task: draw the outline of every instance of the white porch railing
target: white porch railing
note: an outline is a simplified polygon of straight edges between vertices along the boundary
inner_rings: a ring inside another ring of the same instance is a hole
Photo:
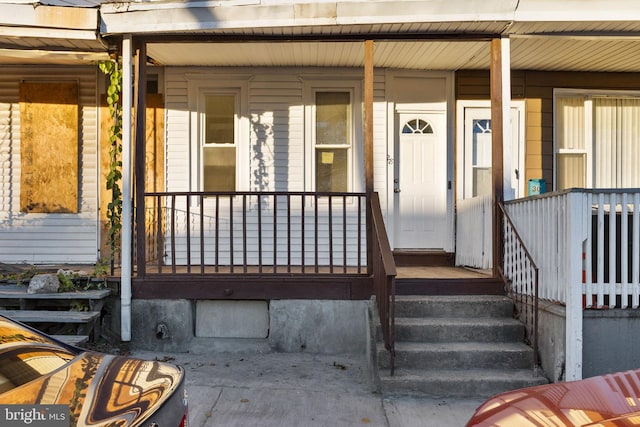
[[[523,240],[539,267],[539,298],[563,304],[566,308],[566,380],[573,380],[582,378],[582,310],[592,308],[638,308],[640,301],[640,189],[602,190],[574,190],[547,194],[505,203],[506,208]]]
[[[492,264],[492,199],[490,195],[466,199],[457,201],[456,226],[456,257],[455,261],[457,266],[466,266],[485,269],[491,268]]]

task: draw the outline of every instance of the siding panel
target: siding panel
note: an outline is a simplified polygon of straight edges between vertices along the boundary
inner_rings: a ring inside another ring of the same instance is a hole
[[[98,112],[96,103],[97,71],[94,67],[12,67],[1,67],[0,79],[0,261],[8,263],[95,263],[98,257],[97,214],[98,191],[97,168]],[[79,133],[80,145],[79,149],[80,179],[79,188],[80,212],[76,214],[28,214],[20,212],[20,122],[18,89],[20,81],[71,81],[78,82],[79,92],[80,129]]]

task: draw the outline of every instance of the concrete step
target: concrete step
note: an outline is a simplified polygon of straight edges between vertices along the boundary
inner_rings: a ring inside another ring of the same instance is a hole
[[[400,342],[396,344],[396,365],[405,369],[519,369],[528,369],[533,368],[533,352],[532,348],[523,343],[513,342],[509,343],[481,343],[477,342],[459,343],[434,343]],[[390,359],[389,352],[384,348],[384,344],[378,342],[377,347],[379,368],[390,368]]]
[[[58,311],[36,310],[0,310],[0,314],[17,321],[28,323],[90,323],[94,321],[100,316],[100,312],[86,311]]]
[[[413,342],[465,342],[469,341],[484,342],[522,342],[524,338],[524,327],[518,320],[511,318],[437,318],[396,318],[395,329],[396,342],[408,341]],[[378,333],[378,341],[381,341],[381,333]]]
[[[100,319],[105,302],[111,293],[110,289],[89,290],[74,292],[45,293],[29,294],[26,286],[5,285],[0,288],[0,314],[11,319],[31,325],[53,335],[57,334],[61,341],[78,346],[87,343],[90,338],[96,341],[101,335],[101,323]],[[66,335],[71,329],[75,329],[75,335]],[[78,311],[72,309],[80,307],[88,311]]]
[[[532,369],[520,370],[488,369],[438,370],[408,370],[400,368],[396,368],[394,376],[390,376],[388,370],[384,369],[379,371],[381,392],[387,396],[397,396],[406,395],[436,398],[454,397],[461,398],[487,398],[498,393],[548,383],[547,379],[543,376],[536,375]]]
[[[28,294],[26,286],[8,285],[3,285],[0,289],[0,302],[4,302],[6,300],[22,300],[26,299],[31,300],[101,300],[109,296],[111,293],[111,289],[100,289],[72,292],[40,293]]]
[[[513,313],[513,303],[509,298],[504,296],[484,295],[446,296],[427,296],[414,295],[410,296],[396,296],[396,317],[475,317],[512,317]]]

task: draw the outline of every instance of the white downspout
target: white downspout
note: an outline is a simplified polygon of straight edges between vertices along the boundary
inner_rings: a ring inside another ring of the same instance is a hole
[[[121,341],[131,341],[131,289],[132,267],[132,174],[131,166],[132,134],[132,120],[131,116],[133,95],[132,90],[132,35],[124,35],[122,43],[122,164],[122,196],[123,200],[122,211],[121,254]]]

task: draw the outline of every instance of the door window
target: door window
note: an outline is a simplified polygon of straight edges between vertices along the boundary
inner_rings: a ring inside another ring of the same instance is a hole
[[[492,190],[491,153],[492,134],[491,133],[491,119],[473,119],[472,124],[472,154],[471,158],[472,180],[472,197],[490,195]]]
[[[429,123],[421,119],[414,119],[409,121],[403,126],[402,133],[405,134],[433,134],[433,129]]]

